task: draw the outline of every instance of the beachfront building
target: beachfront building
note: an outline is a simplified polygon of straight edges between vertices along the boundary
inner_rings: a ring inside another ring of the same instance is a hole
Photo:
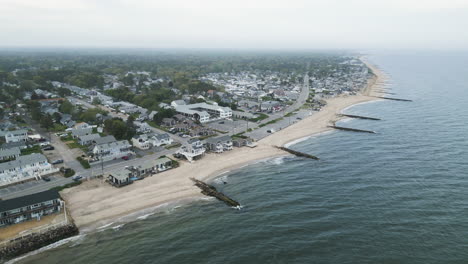
[[[124,157],[124,156],[128,156],[133,154],[132,149],[131,151],[132,145],[126,140],[122,140],[120,141],[116,141],[108,143],[101,144],[94,146],[93,150],[92,151],[94,155],[94,157],[98,158],[103,161],[107,161]]]
[[[117,187],[121,187],[130,184],[135,180],[145,178],[143,177],[151,176],[160,172],[162,172],[172,168],[173,166],[173,160],[166,157],[164,157],[154,160],[148,160],[136,161],[133,166],[129,166],[122,170],[110,173],[107,177],[107,181],[112,185]]]
[[[10,225],[32,220],[40,220],[44,216],[60,212],[64,205],[57,190],[50,190],[33,194],[16,198],[3,201],[0,201],[0,227],[4,227]]]
[[[0,186],[14,183],[26,180],[33,179],[40,179],[41,177],[58,171],[58,169],[53,167],[49,162],[48,164],[47,158],[43,155],[38,153],[34,153],[26,156],[19,156],[14,160],[2,163],[0,163]]]
[[[199,140],[195,138],[188,140],[187,143],[183,144],[180,148],[176,153],[177,154],[182,156],[186,158],[190,162],[203,156],[206,150],[203,146],[202,142]]]
[[[28,138],[28,130],[22,129],[21,130],[5,131],[1,131],[0,134],[1,137],[4,137],[6,143],[19,142],[26,142]]]
[[[202,123],[204,123],[215,120],[232,117],[232,110],[228,107],[222,107],[217,105],[213,105],[205,103],[196,103],[198,104],[181,105],[177,104],[173,104],[174,108],[176,112],[182,115],[189,117]]]
[[[205,140],[204,145],[207,150],[211,152],[217,153],[221,153],[225,151],[228,151],[233,149],[233,144],[230,136],[226,135],[225,136],[208,138]]]

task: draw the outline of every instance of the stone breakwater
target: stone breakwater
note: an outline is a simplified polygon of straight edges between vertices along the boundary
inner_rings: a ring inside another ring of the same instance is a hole
[[[0,247],[0,263],[19,256],[38,249],[45,246],[49,245],[63,239],[73,236],[78,235],[79,231],[77,227],[73,224],[68,224],[40,233],[35,233],[13,240],[6,244]]]

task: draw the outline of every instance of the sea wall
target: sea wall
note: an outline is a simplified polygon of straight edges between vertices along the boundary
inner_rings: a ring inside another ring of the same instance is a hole
[[[77,235],[79,232],[78,228],[72,223],[71,223],[43,232],[39,233],[35,233],[16,239],[5,244],[0,247],[0,263],[5,261],[40,248],[56,242],[63,239],[73,236]]]

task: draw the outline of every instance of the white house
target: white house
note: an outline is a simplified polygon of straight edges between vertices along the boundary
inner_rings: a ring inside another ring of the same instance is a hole
[[[217,153],[221,153],[225,151],[228,151],[233,149],[233,144],[230,136],[226,135],[224,136],[208,138],[205,141],[204,145],[209,151]]]
[[[151,138],[151,142],[153,146],[157,146],[168,145],[173,143],[173,139],[169,136],[170,135],[166,133],[162,133],[160,134],[156,134]]]
[[[53,167],[50,163],[48,163],[47,159],[43,154],[35,153],[30,155],[24,156],[20,156],[15,160],[7,162],[0,163],[0,185],[6,185],[17,182],[35,178],[35,179],[39,179],[43,176],[49,174],[54,173],[58,171],[58,169]]]
[[[132,145],[126,140],[122,140],[120,141],[116,141],[108,143],[100,144],[95,146],[92,151],[95,157],[103,160],[104,161],[121,158],[125,156],[127,156],[133,154],[132,150],[131,149]]]
[[[1,131],[0,135],[5,138],[6,143],[15,142],[26,142],[28,138],[28,131],[24,129],[20,130],[6,131]]]
[[[132,144],[136,147],[143,150],[148,149],[154,146],[160,146],[170,144],[173,142],[172,138],[167,133],[164,133],[160,134],[145,134],[134,136],[132,139]]]
[[[177,154],[184,156],[185,158],[191,162],[195,159],[202,157],[206,150],[200,140],[199,140],[195,138],[194,139],[190,139],[187,143],[183,144],[180,148],[176,153]]]
[[[151,148],[152,146],[149,140],[149,135],[147,134],[143,134],[141,135],[137,135],[131,138],[133,139],[131,139],[133,146],[134,146],[140,149],[145,150]]]
[[[175,104],[174,109],[180,114],[190,117],[203,123],[207,122],[211,120],[215,120],[232,117],[232,110],[228,107],[223,107],[216,105],[212,105],[205,103],[196,103],[198,104],[182,105]]]

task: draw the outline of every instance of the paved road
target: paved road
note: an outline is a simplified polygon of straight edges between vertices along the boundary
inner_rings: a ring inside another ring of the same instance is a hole
[[[51,179],[48,183],[42,180],[36,181],[31,181],[21,184],[15,185],[0,189],[0,198],[5,200],[32,194],[48,190],[54,187],[61,186],[73,182],[72,178],[65,178],[60,175],[56,175],[54,176],[50,176],[47,178]]]
[[[310,88],[309,87],[309,77],[307,73],[304,76],[304,83],[298,98],[292,105],[288,106],[285,110],[278,112],[275,113],[271,115],[267,118],[261,121],[261,123],[266,123],[273,120],[280,118],[287,114],[295,111],[301,108],[309,97]]]

